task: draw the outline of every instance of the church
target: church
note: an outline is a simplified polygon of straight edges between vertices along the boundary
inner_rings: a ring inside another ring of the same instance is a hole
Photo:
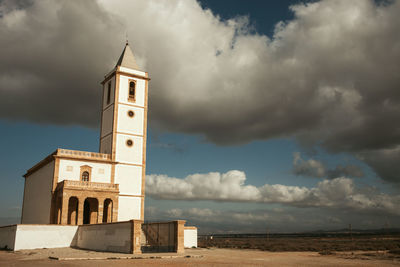
[[[138,67],[131,48],[127,42],[122,53],[113,69],[105,75],[102,84],[101,118],[99,152],[88,152],[59,148],[27,171],[25,175],[24,191],[21,224],[4,226],[0,227],[0,247],[16,250],[41,248],[74,247],[89,250],[138,254],[150,252],[172,252],[183,253],[185,248],[197,247],[197,227],[185,225],[186,221],[179,219],[173,221],[153,222],[144,222],[146,148],[149,75]]]
[[[28,170],[24,176],[25,180],[21,224],[51,224],[74,225],[103,223],[133,220],[144,220],[145,172],[146,160],[146,143],[148,84],[150,79],[147,72],[141,71],[127,42],[125,47],[115,67],[106,75],[102,83],[101,125],[100,129],[99,152],[89,152],[64,149],[58,149]]]

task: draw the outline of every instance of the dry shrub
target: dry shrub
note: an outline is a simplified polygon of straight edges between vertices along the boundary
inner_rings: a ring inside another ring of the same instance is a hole
[[[336,255],[336,253],[329,250],[323,250],[325,251],[320,251],[319,254],[322,255]]]
[[[389,250],[389,253],[393,254],[400,255],[400,248],[396,249],[393,249]]]
[[[395,251],[400,249],[400,239],[397,235],[389,239],[378,236],[369,236],[357,237],[352,240],[348,236],[336,237],[325,237],[321,238],[311,237],[270,237],[270,239],[253,237],[215,237],[211,240],[206,238],[199,238],[198,243],[199,247],[239,248],[246,249],[257,249],[265,251],[272,251],[276,252],[283,251],[315,251],[319,252],[330,251],[348,251],[359,250],[364,251],[391,250]]]

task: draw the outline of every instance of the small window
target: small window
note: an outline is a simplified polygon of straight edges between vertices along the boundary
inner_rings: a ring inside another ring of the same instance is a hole
[[[82,181],[88,182],[89,180],[89,172],[85,171],[82,173]]]
[[[134,81],[130,81],[129,84],[129,101],[135,101],[135,91],[136,83]]]
[[[134,112],[131,110],[128,111],[128,116],[130,117],[134,117]]]
[[[107,104],[109,104],[111,99],[111,82],[108,83],[107,98]]]
[[[127,146],[131,147],[133,145],[133,141],[129,139],[129,140],[126,141]]]

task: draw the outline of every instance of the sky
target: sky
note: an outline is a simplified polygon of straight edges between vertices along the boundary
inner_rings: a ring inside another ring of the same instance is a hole
[[[23,173],[57,148],[98,151],[101,91],[100,81],[113,67],[122,51],[127,37],[140,67],[150,74],[145,220],[185,219],[189,225],[197,225],[200,233],[243,233],[286,232],[343,229],[350,224],[357,229],[373,229],[400,225],[400,69],[400,1],[344,0],[298,1],[183,0],[115,1],[16,1],[0,0],[0,129],[1,133],[0,224],[16,223],[20,218],[23,192]]]

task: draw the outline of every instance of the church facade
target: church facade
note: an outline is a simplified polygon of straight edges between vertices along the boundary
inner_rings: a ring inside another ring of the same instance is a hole
[[[106,75],[102,83],[103,89],[99,152],[90,152],[65,149],[58,149],[27,171],[24,176],[25,180],[21,224],[52,224],[73,225],[92,224],[144,219],[145,174],[146,158],[147,111],[148,83],[150,79],[147,72],[141,71],[137,65],[132,51],[127,43],[114,69]]]

